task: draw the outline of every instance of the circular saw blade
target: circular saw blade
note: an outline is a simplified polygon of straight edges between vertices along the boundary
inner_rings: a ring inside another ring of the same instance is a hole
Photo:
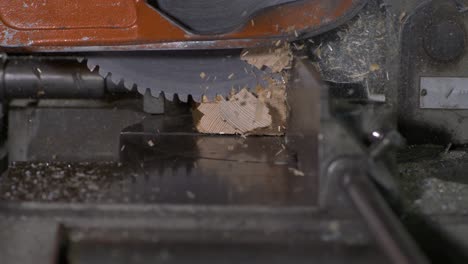
[[[90,54],[86,56],[88,68],[92,70],[98,69],[99,74],[104,77],[110,77],[115,84],[123,82],[130,91],[136,86],[139,93],[144,94],[149,90],[152,96],[158,97],[163,93],[166,98],[172,101],[176,94],[181,101],[186,102],[190,96],[199,103],[205,95],[210,100],[214,99],[217,95],[228,96],[233,89],[238,90],[244,88],[252,89],[259,85],[267,85],[267,77],[272,73],[260,70],[240,59],[241,50],[233,50],[219,51],[184,51],[162,52],[129,52],[125,53],[119,52],[103,54]]]

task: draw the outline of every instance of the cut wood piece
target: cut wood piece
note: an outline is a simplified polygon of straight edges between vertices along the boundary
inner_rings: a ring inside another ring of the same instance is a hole
[[[228,101],[221,101],[219,104],[222,118],[234,128],[242,134],[252,131],[256,129],[270,126],[272,122],[272,118],[266,105],[251,93],[245,89],[242,89],[239,93],[235,95]]]
[[[289,45],[285,45],[280,47],[264,47],[248,49],[244,50],[241,55],[241,59],[261,70],[265,67],[269,68],[273,73],[278,73],[282,71],[291,67],[292,59],[293,57]]]
[[[271,126],[272,122],[272,118],[266,105],[246,89],[242,89],[241,91],[233,96],[228,100],[218,98],[216,102],[203,103],[197,108],[203,115],[197,125],[197,130],[202,133],[221,134],[245,134],[253,131],[257,129]]]
[[[201,103],[198,109],[203,115],[199,122],[197,126],[197,130],[201,133],[214,134],[236,134],[237,132],[231,125],[226,122],[221,115],[220,107],[220,103],[212,103],[206,102],[208,103]]]
[[[283,74],[282,80],[272,79],[267,80],[269,84],[268,88],[265,88],[259,85],[256,89],[256,94],[260,101],[266,104],[267,107],[272,118],[272,123],[270,127],[256,130],[255,134],[259,135],[263,135],[280,136],[285,134],[287,127],[288,118],[289,114],[289,109],[287,103],[287,94],[286,85],[288,78],[288,74]]]
[[[197,110],[202,115],[196,115],[196,127],[199,133],[218,134],[233,134],[266,135],[278,136],[285,135],[287,120],[289,112],[286,101],[286,84],[287,78],[286,74],[282,80],[271,79],[267,80],[269,84],[268,89],[258,85],[254,93],[244,89],[237,93],[233,93],[229,99],[218,97],[215,101],[209,102],[205,101],[198,106]]]
[[[264,88],[261,86],[257,86],[256,93],[260,101],[265,103],[270,110],[270,112],[275,112],[277,116],[278,122],[282,124],[286,124],[289,112],[287,105],[287,98],[286,87],[285,83],[288,79],[286,75],[284,75],[282,80],[277,80],[273,79],[267,80],[269,84],[269,88]]]

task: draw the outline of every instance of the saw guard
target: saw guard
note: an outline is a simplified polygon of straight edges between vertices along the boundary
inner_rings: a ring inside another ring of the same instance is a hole
[[[35,52],[40,51],[90,51],[113,50],[145,50],[238,48],[269,44],[280,39],[292,40],[315,34],[334,27],[352,17],[367,0],[305,0],[273,7],[258,13],[248,22],[239,28],[229,33],[214,35],[202,35],[191,32],[151,6],[145,0],[84,0],[74,1],[52,0],[0,0],[0,46],[6,51],[15,50]]]

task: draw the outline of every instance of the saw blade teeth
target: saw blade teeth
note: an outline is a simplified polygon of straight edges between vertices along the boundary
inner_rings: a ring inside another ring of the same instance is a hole
[[[191,97],[191,95],[189,94],[184,94],[183,99],[184,97],[184,102],[187,103],[190,101]]]
[[[119,86],[123,86],[130,90],[125,84],[124,80],[123,79],[119,79],[121,80],[116,84]]]
[[[183,102],[179,95],[180,94],[175,93],[173,96],[173,101],[176,102]]]
[[[115,82],[111,77],[112,74],[110,72],[102,70],[98,64],[96,67],[95,65],[94,71],[98,71],[96,72],[102,77],[106,79],[107,79],[111,80],[114,84],[118,84],[119,83],[115,83]]]
[[[118,85],[120,85],[124,83],[124,79],[120,76],[115,75],[111,73],[109,76],[111,78],[112,82]]]
[[[154,98],[159,98],[161,96],[161,92],[159,90],[153,89],[148,89],[149,93],[150,91],[151,96],[156,97]]]
[[[137,89],[138,93],[143,94],[141,95],[145,95],[148,90],[147,88],[142,88],[144,87],[137,86]]]
[[[246,63],[240,57],[239,50],[225,52],[228,55],[215,53],[202,54],[197,52],[189,56],[185,53],[168,55],[160,53],[145,54],[141,53],[124,53],[102,54],[86,56],[82,62],[87,64],[88,68],[99,73],[103,77],[114,83],[118,83],[123,79],[125,88],[144,94],[149,86],[152,96],[158,96],[161,91],[168,91],[165,95],[169,101],[174,100],[174,94],[178,93],[181,101],[187,102],[191,100],[201,103],[203,94],[211,101],[216,99],[217,95],[229,96],[232,87],[245,86],[254,87],[257,82],[268,76],[261,70],[252,69],[252,74],[246,70]],[[227,71],[229,75],[225,77]]]
[[[177,94],[177,96],[179,100],[180,101],[186,103],[188,102],[188,95],[184,94]]]
[[[92,72],[94,72],[96,70],[97,66],[98,65],[91,63],[93,62],[88,61],[86,62],[88,69]],[[99,72],[99,73],[101,76],[103,75]]]
[[[175,98],[175,95],[173,93],[169,93],[165,92],[163,93],[165,98],[165,99],[170,101],[173,102]]]
[[[93,70],[92,71],[95,72],[96,71],[100,76],[104,78],[108,78],[110,74],[110,73],[106,71],[105,73],[104,70],[103,70],[98,66],[94,66]],[[88,63],[88,68],[91,70],[91,68]]]
[[[131,91],[133,88],[135,84],[132,82],[124,79],[122,80],[123,82],[123,86],[124,84],[125,88]]]
[[[201,102],[201,96],[195,96],[191,94],[187,97],[189,97],[188,100],[191,100],[197,102]]]
[[[134,83],[130,88],[126,88],[131,92],[133,92],[137,93],[138,92],[138,88],[136,84]]]
[[[188,94],[187,97],[187,102],[194,102],[193,96],[190,94]]]

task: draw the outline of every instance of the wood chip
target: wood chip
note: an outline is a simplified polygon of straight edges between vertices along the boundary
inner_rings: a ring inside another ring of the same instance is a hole
[[[285,128],[286,124],[289,113],[287,102],[286,85],[278,80],[269,79],[271,80],[267,80],[269,83],[269,88],[265,89],[261,87],[257,87],[256,93],[260,101],[264,102],[270,109],[270,112],[275,112],[276,122],[274,122],[275,127],[282,126],[280,127]],[[284,128],[280,133],[283,133]]]
[[[380,66],[379,64],[371,64],[369,68],[370,72],[372,72],[379,71],[381,67]]]
[[[187,196],[190,200],[194,200],[196,197],[196,196],[193,192],[189,191],[186,191]]]
[[[304,172],[299,170],[295,168],[289,168],[289,171],[295,175],[293,176],[304,177],[305,175],[305,173]]]
[[[241,59],[254,66],[261,70],[265,67],[271,68],[272,72],[277,73],[282,71],[291,67],[292,59],[292,54],[289,45],[285,45],[281,47],[276,47],[270,48],[266,47],[258,48],[247,49],[243,51],[241,55]]]

